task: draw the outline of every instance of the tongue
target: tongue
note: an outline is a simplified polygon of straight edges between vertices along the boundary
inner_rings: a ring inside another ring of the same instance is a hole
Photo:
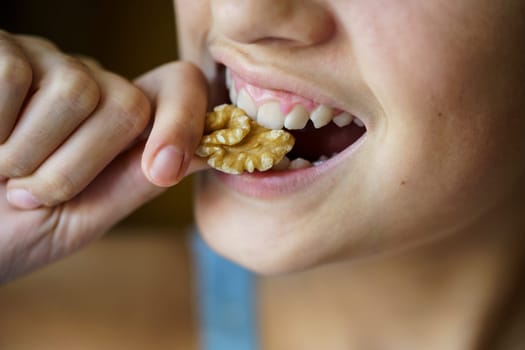
[[[359,127],[353,123],[347,126],[342,128],[331,123],[321,129],[315,129],[310,123],[305,129],[299,130],[288,130],[296,139],[294,147],[290,153],[286,156],[291,159],[300,158],[306,159],[312,162],[318,160],[322,155],[330,157],[335,153],[339,153],[358,139],[364,134],[365,129]]]

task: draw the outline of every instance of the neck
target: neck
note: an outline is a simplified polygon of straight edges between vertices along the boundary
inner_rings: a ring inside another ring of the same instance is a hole
[[[297,305],[304,301],[304,307],[312,309],[312,319],[327,318],[331,323],[327,332],[346,335],[347,343],[340,348],[373,349],[479,349],[496,327],[490,320],[497,320],[516,287],[516,283],[522,267],[522,226],[515,224],[516,220],[503,221],[500,216],[498,221],[486,222],[463,233],[392,256],[372,259],[356,263],[338,263],[295,275],[270,279],[262,282],[262,296],[275,292],[289,296]],[[282,315],[283,309],[289,308],[291,304],[279,306]]]

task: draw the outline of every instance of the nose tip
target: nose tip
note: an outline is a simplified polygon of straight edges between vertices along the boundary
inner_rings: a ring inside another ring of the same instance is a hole
[[[231,40],[243,43],[255,43],[274,42],[298,45],[311,45],[323,42],[329,39],[334,30],[334,22],[329,10],[321,5],[311,1],[281,0],[217,0],[212,2],[212,10],[215,28]]]

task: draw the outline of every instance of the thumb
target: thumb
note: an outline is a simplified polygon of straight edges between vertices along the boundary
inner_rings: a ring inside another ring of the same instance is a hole
[[[196,161],[194,155],[195,150],[202,135],[207,102],[208,86],[205,78],[201,71],[191,63],[183,62],[174,62],[160,67],[137,79],[136,83],[151,100],[155,111],[152,129],[147,141],[142,161],[142,166],[144,173],[151,182],[159,186],[171,186],[181,180],[186,174],[191,164],[195,165]]]

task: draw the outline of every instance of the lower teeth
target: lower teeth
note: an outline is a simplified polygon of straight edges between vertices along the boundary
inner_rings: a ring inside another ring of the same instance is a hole
[[[301,169],[306,168],[311,166],[312,164],[311,162],[302,158],[298,158],[290,162],[289,169]]]
[[[285,157],[277,164],[271,170],[277,171],[294,170],[307,168],[313,166],[318,166],[322,164],[330,158],[322,154],[319,159],[313,162],[302,158],[297,158],[291,161],[289,158]]]
[[[313,166],[317,166],[322,164],[323,163],[327,160],[330,159],[326,156],[322,155],[317,161],[313,162]]]

